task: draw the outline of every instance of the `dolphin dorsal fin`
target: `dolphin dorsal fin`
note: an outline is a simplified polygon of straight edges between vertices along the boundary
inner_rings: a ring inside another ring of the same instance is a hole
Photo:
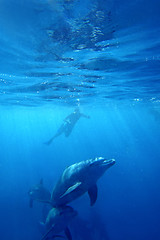
[[[98,189],[97,190],[97,185],[96,184],[94,185],[88,189],[88,193],[90,198],[90,205],[93,206],[97,199]]]
[[[64,194],[59,198],[61,198],[68,194],[72,192],[79,187],[82,183],[80,182],[76,182],[75,184],[68,188]]]

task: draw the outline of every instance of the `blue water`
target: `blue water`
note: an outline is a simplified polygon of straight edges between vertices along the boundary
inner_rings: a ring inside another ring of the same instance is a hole
[[[160,138],[160,19],[159,11],[160,2],[155,0],[122,1],[118,0],[26,0],[0,0],[0,7],[0,174],[0,239],[5,240],[40,240],[42,235],[38,224],[43,218],[43,204],[35,201],[33,209],[29,208],[28,190],[42,178],[46,187],[51,191],[65,167],[80,161],[101,156],[108,158],[115,158],[116,164],[108,170],[98,181],[98,198],[96,203],[93,207],[89,207],[89,199],[87,194],[69,204],[78,211],[78,215],[69,226],[74,240],[141,240],[160,239],[159,225],[160,219],[160,179],[159,175],[160,167],[160,150],[159,146]],[[90,116],[90,119],[80,118],[69,137],[62,135],[56,138],[51,145],[47,146],[43,143],[52,137],[65,119],[78,105],[81,112]]]

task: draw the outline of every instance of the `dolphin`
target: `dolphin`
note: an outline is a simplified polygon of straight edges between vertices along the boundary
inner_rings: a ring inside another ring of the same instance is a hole
[[[33,185],[29,191],[28,190],[28,194],[30,199],[29,205],[31,209],[33,206],[33,202],[34,200],[42,202],[49,202],[51,197],[51,194],[48,189],[46,189],[43,185],[43,179],[41,179],[39,184]]]
[[[45,233],[41,239],[42,240],[52,239],[56,237],[60,237],[63,238],[63,236],[59,235],[57,235],[63,231],[65,231],[65,234],[68,240],[72,240],[72,237],[70,231],[68,227],[69,222],[76,216],[77,216],[77,211],[75,211],[72,207],[68,206],[62,206],[64,207],[53,208],[49,211],[48,215],[44,224],[45,228],[47,232]]]
[[[96,201],[97,197],[97,187],[96,183],[99,178],[103,175],[108,168],[115,164],[115,160],[113,159],[106,160],[105,158],[99,157],[98,158],[86,160],[87,161],[82,161],[74,164],[66,168],[62,174],[59,180],[55,186],[52,192],[51,197],[51,203],[53,207],[56,206],[61,206],[65,205],[74,200],[82,195],[86,192],[88,192],[90,199],[90,205],[93,206]]]

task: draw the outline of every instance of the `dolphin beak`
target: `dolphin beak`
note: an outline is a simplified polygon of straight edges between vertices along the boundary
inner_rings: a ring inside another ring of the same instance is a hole
[[[95,159],[91,164],[91,166],[96,166],[109,167],[115,164],[115,159],[108,159],[101,157],[97,158],[95,158]]]
[[[104,159],[102,163],[102,165],[110,165],[110,166],[115,164],[115,159],[107,159],[109,160],[105,159]]]

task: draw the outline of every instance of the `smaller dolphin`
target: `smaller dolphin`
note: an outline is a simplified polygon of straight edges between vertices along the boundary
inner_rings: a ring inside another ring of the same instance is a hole
[[[103,175],[105,171],[113,165],[115,164],[115,160],[113,159],[106,160],[105,158],[99,157],[98,158],[86,160],[87,161],[82,161],[74,164],[66,168],[62,174],[59,180],[55,186],[52,192],[51,197],[51,202],[52,206],[62,206],[74,200],[82,195],[86,192],[88,192],[90,199],[90,205],[92,206],[96,202],[97,196],[97,187],[96,183],[99,178]]]
[[[50,202],[51,194],[48,189],[46,189],[43,185],[43,179],[41,179],[39,184],[33,185],[29,191],[28,190],[28,194],[30,199],[29,205],[31,209],[33,206],[33,202],[34,200],[42,202]]]
[[[72,207],[68,206],[63,206],[65,207],[53,208],[49,211],[49,212],[44,225],[47,231],[43,236],[41,239],[41,240],[53,238],[58,237],[62,237],[63,239],[63,236],[59,235],[57,235],[63,231],[65,231],[65,234],[68,240],[72,240],[72,238],[69,228],[68,230],[68,225],[71,220],[77,215],[77,211],[75,211]]]

